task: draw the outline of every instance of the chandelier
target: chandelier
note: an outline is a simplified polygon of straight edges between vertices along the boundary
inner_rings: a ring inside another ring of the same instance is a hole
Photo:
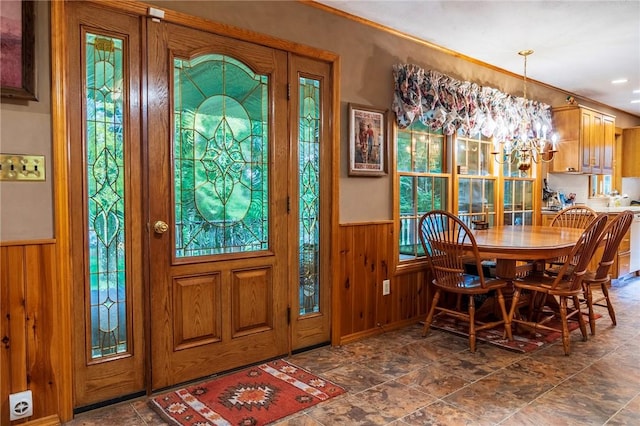
[[[517,162],[518,169],[524,171],[529,170],[533,162],[537,163],[542,162],[550,162],[557,151],[556,147],[557,135],[551,135],[550,129],[545,125],[541,125],[538,121],[533,126],[530,120],[523,117],[518,129],[511,129],[511,135],[516,134],[517,136],[512,139],[507,139],[499,143],[494,144],[494,151],[491,152],[497,162],[501,164],[508,162]],[[533,53],[533,50],[522,50],[517,53],[524,57],[524,85],[523,96],[525,108],[528,104],[527,97],[527,57]],[[550,135],[551,140],[546,138]]]

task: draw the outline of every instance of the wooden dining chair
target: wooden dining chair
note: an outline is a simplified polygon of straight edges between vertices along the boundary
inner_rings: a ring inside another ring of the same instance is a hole
[[[469,342],[470,352],[476,352],[476,332],[503,325],[508,339],[512,340],[511,328],[502,290],[510,284],[507,280],[485,278],[477,245],[471,230],[460,218],[446,211],[436,210],[424,214],[419,223],[420,239],[433,275],[433,285],[435,290],[424,326],[423,337],[427,334],[435,316],[446,315],[469,323]],[[501,318],[482,323],[476,319],[476,302],[474,297],[487,294],[494,291],[501,311]],[[439,305],[440,297],[444,292],[456,295],[456,306]],[[471,256],[475,261],[477,276],[466,273],[464,264]],[[463,308],[461,300],[464,295],[467,299],[467,307]]]
[[[564,227],[585,229],[598,215],[596,211],[589,207],[584,205],[574,205],[566,208],[557,213],[551,221],[550,226]]]
[[[557,213],[550,223],[550,226],[584,229],[598,216],[597,212],[590,207],[581,205],[577,206],[573,205],[566,208]],[[566,262],[566,257],[558,257],[560,258],[548,259],[545,268],[548,274],[556,275],[560,266]]]
[[[619,214],[612,220],[607,225],[600,238],[599,245],[603,245],[604,247],[597,269],[587,271],[583,278],[582,283],[584,297],[589,313],[589,321],[591,334],[595,336],[596,330],[595,315],[594,306],[601,306],[607,308],[612,323],[615,327],[617,323],[614,309],[609,296],[608,288],[611,282],[610,269],[616,257],[620,243],[629,229],[634,218],[634,213],[628,210]],[[601,292],[595,300],[593,294],[592,287],[599,285]]]
[[[568,319],[576,317],[584,340],[587,339],[586,324],[582,314],[579,296],[582,292],[582,281],[587,271],[587,267],[598,244],[607,220],[607,215],[598,215],[582,234],[556,276],[540,273],[513,280],[514,291],[509,316],[509,322],[515,325],[522,324],[526,328],[558,332],[562,333],[562,339],[565,356],[570,354],[570,336]],[[523,305],[519,301],[523,290],[529,294],[529,304],[525,313],[521,312]],[[568,299],[573,301],[573,309],[568,311]],[[555,319],[560,321],[560,326],[555,326],[550,322]]]

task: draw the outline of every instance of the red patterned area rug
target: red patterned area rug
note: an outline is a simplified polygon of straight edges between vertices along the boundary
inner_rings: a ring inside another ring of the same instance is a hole
[[[285,417],[346,392],[343,388],[332,383],[284,360],[277,360],[266,363],[206,382],[190,386],[155,397],[150,402],[151,406],[166,420],[171,424],[185,426],[216,425],[229,425],[254,426],[263,425]]]
[[[552,332],[544,330],[540,330],[535,333],[521,332],[517,334],[513,333],[513,341],[509,341],[503,336],[504,328],[500,326],[495,328],[477,332],[477,341],[488,343],[509,350],[522,353],[528,353],[558,341],[562,336],[560,332]],[[440,316],[433,319],[431,326],[432,329],[437,329],[468,338],[468,322],[457,321],[453,318],[444,316]],[[577,321],[569,320],[569,331],[572,332],[580,327]],[[559,327],[559,322],[552,320],[548,325],[554,327]],[[588,318],[585,314],[585,321],[587,324],[587,331],[589,332]],[[602,316],[596,314],[596,320]]]

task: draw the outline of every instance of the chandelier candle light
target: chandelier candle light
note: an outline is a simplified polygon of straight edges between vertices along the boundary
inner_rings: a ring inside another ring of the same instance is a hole
[[[518,169],[524,171],[530,169],[532,161],[536,163],[543,162],[550,162],[557,151],[556,146],[557,138],[556,134],[551,135],[551,140],[546,139],[550,130],[546,125],[542,125],[537,121],[533,127],[530,120],[523,119],[518,129],[517,136],[512,140],[507,139],[499,143],[494,143],[494,151],[490,153],[493,154],[498,163],[503,164],[508,161],[513,161],[517,159]],[[525,109],[529,102],[527,99],[527,57],[533,53],[533,50],[523,50],[517,53],[524,57],[524,84],[523,97]],[[516,129],[510,129],[513,136]]]

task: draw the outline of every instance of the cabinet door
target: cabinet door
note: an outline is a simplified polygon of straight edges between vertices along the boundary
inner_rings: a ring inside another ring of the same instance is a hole
[[[581,120],[580,107],[565,106],[554,109],[553,114],[553,119],[554,129],[559,136],[557,147],[558,151],[554,156],[552,166],[554,172],[564,172],[571,171],[576,172],[581,170],[582,158],[582,139]]]
[[[592,117],[590,132],[590,146],[591,168],[591,172],[597,174],[602,174],[602,147],[604,136],[603,116],[600,114],[592,113],[591,117]]]
[[[640,127],[636,127],[623,130],[622,151],[622,177],[640,177],[640,150],[637,148],[640,147]]]
[[[602,174],[611,174],[613,173],[615,154],[615,121],[614,117],[603,115],[603,140],[601,153],[602,167]]]
[[[581,110],[581,130],[580,135],[582,152],[581,171],[585,173],[590,173],[592,170],[593,161],[592,154],[592,140],[594,136],[594,132],[593,113],[588,110]]]

